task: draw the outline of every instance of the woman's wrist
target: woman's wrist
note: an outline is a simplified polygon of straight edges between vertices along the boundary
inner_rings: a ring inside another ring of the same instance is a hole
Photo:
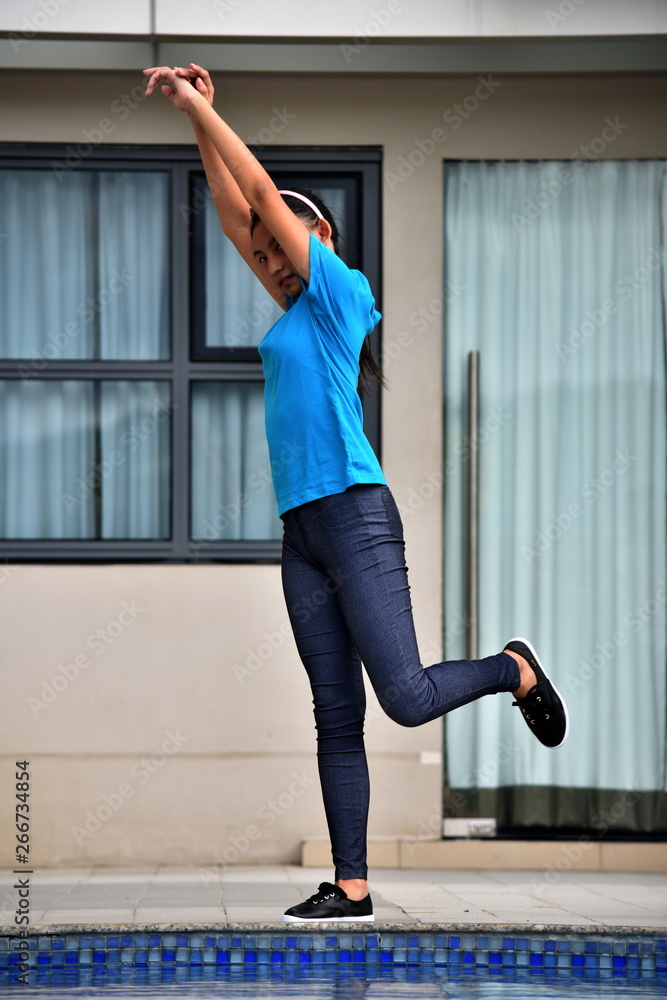
[[[196,129],[203,130],[202,117],[202,113],[204,109],[210,107],[209,103],[204,96],[193,91],[189,106],[185,112],[187,117]]]

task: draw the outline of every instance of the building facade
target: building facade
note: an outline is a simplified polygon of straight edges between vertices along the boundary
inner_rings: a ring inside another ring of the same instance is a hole
[[[366,407],[368,427],[403,516],[416,625],[424,663],[466,656],[470,639],[468,470],[479,467],[479,648],[485,656],[516,634],[532,634],[554,664],[554,679],[572,707],[573,736],[557,757],[535,752],[506,695],[411,731],[384,717],[371,690],[366,731],[372,782],[371,837],[439,838],[444,816],[495,816],[501,827],[656,835],[667,830],[665,721],[664,355],[666,94],[665,5],[410,2],[270,5],[259,0],[94,4],[10,2],[0,13],[0,203],[1,429],[2,801],[13,804],[14,761],[30,760],[36,864],[245,863],[296,861],[304,838],[324,836],[310,693],[294,647],[280,588],[279,545],[263,439],[258,339],[273,319],[267,298],[248,284],[219,235],[190,125],[159,93],[145,99],[144,66],[197,62],[212,70],[218,111],[278,177],[324,191],[346,225],[350,252],[368,274],[383,318],[376,344],[390,388]],[[480,351],[479,423],[472,436],[467,421],[469,352]],[[0,859],[12,864],[14,814],[3,805]]]

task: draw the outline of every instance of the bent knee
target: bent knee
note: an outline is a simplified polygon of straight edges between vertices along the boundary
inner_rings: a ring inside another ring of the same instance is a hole
[[[391,720],[404,727],[413,728],[422,725],[426,720],[424,711],[422,707],[405,702],[399,702],[395,703],[385,703],[383,707],[385,712]]]

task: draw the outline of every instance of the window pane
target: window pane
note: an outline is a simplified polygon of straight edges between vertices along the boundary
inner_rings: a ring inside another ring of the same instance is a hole
[[[0,380],[0,483],[0,537],[7,539],[163,539],[169,537],[170,399],[168,383],[144,381],[60,380]]]
[[[169,358],[169,251],[168,210],[169,178],[165,172],[149,172],[0,169],[0,230],[10,251],[0,256],[0,358],[27,358],[26,373],[35,376],[52,360],[160,360]]]
[[[280,539],[282,532],[282,525],[277,515],[264,424],[263,383],[197,382],[192,385],[192,497],[191,538],[198,540],[260,540]]]

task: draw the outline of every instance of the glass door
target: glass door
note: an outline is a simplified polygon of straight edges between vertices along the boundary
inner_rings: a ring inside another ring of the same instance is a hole
[[[475,456],[479,464],[479,656],[490,655],[515,635],[530,638],[568,706],[571,722],[569,742],[556,752],[539,747],[506,695],[483,699],[447,717],[445,815],[496,817],[499,832],[585,831],[594,836],[667,833],[665,709],[667,575],[666,571],[665,308],[667,193],[665,162],[567,162],[459,162],[446,165],[446,259],[445,486],[444,534],[446,658],[466,657],[466,628],[471,614],[466,599],[467,468]],[[479,425],[471,441],[466,424],[466,361],[470,350],[479,350]]]

